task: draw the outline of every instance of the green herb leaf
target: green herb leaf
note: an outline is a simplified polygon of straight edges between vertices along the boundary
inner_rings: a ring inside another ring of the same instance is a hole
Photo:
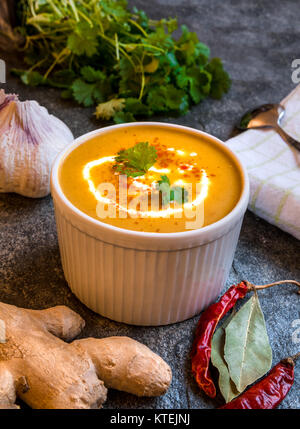
[[[246,387],[254,382],[268,372],[271,367],[272,359],[272,351],[270,346],[264,318],[260,305],[257,294],[255,294],[247,301],[235,315],[225,329],[226,337],[225,341],[224,356],[229,369],[230,376],[235,384],[238,391],[242,392]]]
[[[140,116],[147,116],[151,114],[151,109],[146,105],[142,103],[139,99],[130,97],[126,99],[126,103],[125,110],[132,113],[133,115]]]
[[[188,65],[196,64],[200,64],[204,65],[207,61],[209,57],[210,53],[208,46],[204,44],[199,41],[196,32],[189,32],[187,27],[183,24],[181,28],[182,30],[182,35],[179,40],[178,43],[180,50],[179,55],[184,62]]]
[[[158,182],[158,189],[160,193],[162,201],[162,205],[165,206],[169,204],[171,199],[170,198],[170,181],[167,175],[161,175],[161,179]]]
[[[52,74],[51,78],[48,78],[48,84],[49,84],[54,87],[61,88],[66,88],[66,89],[70,87],[75,79],[76,79],[76,75],[74,71],[73,70],[69,70],[65,69],[67,70],[59,70]]]
[[[73,95],[73,93],[71,89],[69,88],[70,89],[66,89],[61,92],[61,97],[64,99],[72,99]]]
[[[188,107],[188,103],[186,94],[181,90],[176,88],[172,85],[167,85],[169,86],[164,87],[165,99],[165,103],[168,108],[172,110],[177,110],[181,112],[181,113],[185,113],[187,111]]]
[[[189,90],[191,97],[196,104],[198,103],[208,95],[210,91],[212,78],[210,74],[206,71],[199,68],[199,67],[194,66],[188,70]]]
[[[221,327],[216,330],[213,336],[212,340],[211,361],[214,367],[218,368],[219,375],[218,382],[221,393],[226,402],[230,402],[234,398],[240,393],[231,379],[228,367],[224,357],[225,335],[225,329],[228,324],[234,315],[235,314],[231,314],[226,320]]]
[[[29,71],[21,74],[21,78],[22,82],[30,86],[37,86],[42,84],[46,84],[47,80],[38,72],[34,71]]]
[[[107,96],[110,91],[110,81],[102,72],[93,70],[93,68],[89,67],[85,67],[80,70],[82,75],[88,82],[80,78],[76,79],[73,83],[71,87],[75,99],[78,103],[82,104],[87,107],[95,104],[96,103],[103,103],[107,98]]]
[[[187,190],[183,187],[178,186],[174,186],[170,187],[170,181],[167,175],[161,175],[161,179],[158,182],[158,188],[161,193],[162,199],[162,205],[164,206],[169,204],[170,202],[175,201],[180,204],[181,204],[188,201],[188,194]]]
[[[123,110],[125,105],[125,99],[112,99],[112,100],[102,103],[98,104],[97,109],[96,107],[95,115],[97,119],[101,119],[108,120],[113,117],[117,113],[115,112],[119,112]]]
[[[224,93],[228,92],[231,84],[231,81],[227,72],[223,68],[222,61],[218,58],[213,58],[210,63],[205,67],[206,71],[212,75],[212,78],[210,94],[212,98],[220,99]]]
[[[163,183],[167,183],[170,187],[170,181],[167,175],[161,175],[161,179],[158,182],[158,184],[159,186],[163,184]]]
[[[97,70],[90,66],[85,66],[81,68],[80,72],[85,81],[92,83],[99,81],[103,81],[106,79],[106,75],[101,70]]]
[[[149,34],[147,38],[142,38],[142,42],[146,44],[150,44],[161,48],[167,50],[173,47],[174,45],[174,41],[171,36],[170,38],[170,34],[165,32],[163,27],[159,26],[153,31]]]
[[[188,100],[186,95],[184,91],[176,88],[171,84],[164,86],[157,86],[151,89],[148,94],[147,103],[150,105],[154,112],[163,112],[171,110],[178,111],[185,114],[188,109]]]
[[[122,21],[129,18],[130,17],[130,13],[126,10],[127,2],[126,0],[120,0],[116,1],[108,0],[101,0],[101,7],[105,13],[114,16],[115,19],[121,19]]]
[[[165,90],[163,87],[157,86],[149,90],[149,92],[147,98],[147,103],[155,113],[158,113],[167,111],[168,109],[165,102]]]
[[[135,122],[135,117],[131,114],[133,113],[121,111],[119,112],[117,112],[113,117],[113,119],[116,124],[125,123]]]
[[[172,186],[170,192],[170,201],[175,201],[181,204],[187,201],[188,199],[188,194],[184,187],[176,186]]]
[[[94,89],[94,85],[85,82],[81,79],[76,79],[72,86],[73,95],[75,99],[78,103],[82,104],[86,107],[91,106],[94,104],[94,99],[93,95]]]
[[[90,57],[96,53],[98,44],[97,39],[97,35],[98,33],[96,28],[89,25],[86,21],[81,21],[83,22],[79,22],[75,28],[73,33],[69,35],[67,42],[67,46],[70,50],[72,52],[77,55],[86,55]]]
[[[119,151],[115,159],[116,164],[114,166],[115,169],[122,174],[133,177],[144,175],[148,170],[155,162],[157,158],[156,148],[147,142],[138,142],[135,146]]]

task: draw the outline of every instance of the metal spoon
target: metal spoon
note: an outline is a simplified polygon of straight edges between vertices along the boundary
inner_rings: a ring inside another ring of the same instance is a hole
[[[237,128],[241,130],[251,129],[255,129],[272,128],[283,138],[283,140],[295,148],[300,151],[300,142],[296,140],[286,133],[280,125],[283,118],[285,114],[285,109],[283,105],[277,104],[265,104],[250,111],[245,114],[237,125]]]

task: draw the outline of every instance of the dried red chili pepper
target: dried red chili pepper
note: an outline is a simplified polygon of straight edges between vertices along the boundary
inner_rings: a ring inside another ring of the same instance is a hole
[[[192,353],[192,368],[196,381],[199,386],[208,396],[212,398],[216,396],[216,389],[210,374],[209,366],[211,354],[211,343],[214,332],[218,323],[235,304],[237,301],[245,296],[249,289],[245,282],[242,282],[237,285],[231,286],[225,293],[218,302],[215,303],[208,307],[202,314],[198,323]]]
[[[293,385],[294,379],[294,361],[300,356],[300,352],[294,356],[284,359],[274,367],[272,369],[267,376],[247,390],[247,391],[223,406],[219,409],[273,409],[277,407],[285,397]]]
[[[191,360],[192,362],[192,371],[198,385],[209,397],[214,398],[216,395],[216,388],[212,379],[209,368],[211,353],[211,341],[217,325],[220,321],[236,303],[240,299],[244,298],[247,293],[248,292],[255,289],[258,290],[267,288],[277,284],[288,283],[296,284],[300,287],[300,283],[293,280],[286,280],[284,281],[276,282],[269,284],[256,286],[249,282],[243,281],[237,285],[231,286],[220,299],[219,301],[211,305],[202,313],[196,330],[195,339],[193,344]]]

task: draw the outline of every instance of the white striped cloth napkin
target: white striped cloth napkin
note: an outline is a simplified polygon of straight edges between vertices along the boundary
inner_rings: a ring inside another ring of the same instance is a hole
[[[234,151],[247,168],[250,180],[250,200],[248,208],[256,214],[285,231],[300,239],[300,152],[292,148],[273,130],[249,130],[225,142]],[[293,137],[300,141],[300,84],[280,103],[286,107],[286,116],[281,126]]]

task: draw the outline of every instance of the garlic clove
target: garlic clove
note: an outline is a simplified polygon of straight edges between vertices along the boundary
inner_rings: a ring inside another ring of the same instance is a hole
[[[74,138],[70,130],[63,121],[48,113],[47,109],[41,106],[35,101],[19,101],[18,96],[14,94],[7,94],[2,90],[0,90],[0,192],[14,192],[24,196],[36,198],[47,196],[50,192],[50,173],[53,162],[58,153],[63,150],[65,146],[72,142]]]

